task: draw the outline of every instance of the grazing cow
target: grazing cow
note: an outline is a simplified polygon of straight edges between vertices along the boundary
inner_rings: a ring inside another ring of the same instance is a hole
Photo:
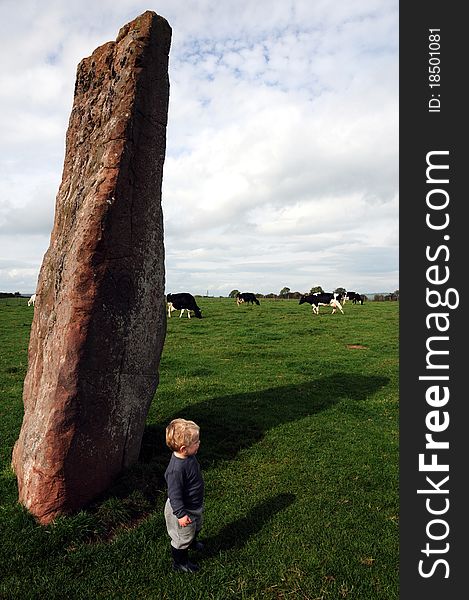
[[[343,311],[339,301],[334,298],[334,294],[330,293],[315,293],[317,294],[302,295],[299,301],[300,305],[306,302],[311,304],[312,308],[314,314],[319,314],[319,306],[331,306],[333,309],[331,314],[335,313],[338,308],[343,315]]]
[[[29,298],[28,302],[28,306],[31,306],[32,304],[33,308],[36,300],[36,294],[34,294]]]
[[[179,293],[175,294],[167,294],[168,312],[168,317],[171,317],[171,312],[174,310],[181,310],[179,317],[182,317],[184,310],[186,310],[188,315],[189,320],[191,318],[190,311],[193,311],[196,318],[202,318],[202,315],[200,309],[197,305],[194,297],[189,293]]]
[[[351,300],[354,305],[358,302],[363,305],[363,299],[361,295],[357,293],[352,291],[353,292],[347,291],[344,300]]]
[[[236,301],[238,306],[242,303],[255,304],[260,305],[260,303],[253,293],[238,293],[236,296]]]
[[[333,295],[334,299],[336,300],[343,305],[345,302],[345,295],[341,292],[334,292]]]

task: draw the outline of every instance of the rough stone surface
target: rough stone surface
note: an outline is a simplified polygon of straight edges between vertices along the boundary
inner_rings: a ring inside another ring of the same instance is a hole
[[[78,65],[74,101],[67,134],[63,176],[56,200],[55,219],[49,247],[42,264],[30,340],[28,369],[24,384],[24,421],[13,451],[12,464],[18,478],[19,500],[43,524],[60,515],[79,509],[105,490],[122,470],[138,459],[147,412],[158,383],[158,367],[166,330],[164,299],[164,255],[161,192],[169,95],[168,60],[172,29],[164,19],[149,10],[122,28],[115,42],[107,42]]]

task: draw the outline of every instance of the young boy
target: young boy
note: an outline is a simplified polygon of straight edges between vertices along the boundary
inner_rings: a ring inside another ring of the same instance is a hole
[[[200,446],[199,434],[200,428],[195,422],[182,419],[175,419],[166,427],[166,444],[173,452],[165,474],[168,490],[168,498],[164,510],[167,530],[171,540],[171,550],[174,570],[184,572],[195,572],[199,570],[199,566],[189,561],[188,554],[189,548],[201,550],[204,546],[195,539],[202,526],[204,490],[204,483],[201,473],[200,466],[195,456]]]

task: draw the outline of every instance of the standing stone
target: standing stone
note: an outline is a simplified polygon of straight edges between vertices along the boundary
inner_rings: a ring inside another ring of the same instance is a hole
[[[115,42],[104,43],[78,65],[74,101],[67,134],[63,178],[57,195],[54,226],[40,272],[30,341],[28,369],[24,384],[24,421],[13,451],[12,464],[18,478],[19,500],[42,523],[48,523],[58,515],[76,511],[105,490],[122,470],[138,459],[146,417],[158,383],[158,367],[166,330],[164,299],[164,255],[161,192],[169,95],[168,60],[172,29],[164,19],[149,10],[122,28]]]

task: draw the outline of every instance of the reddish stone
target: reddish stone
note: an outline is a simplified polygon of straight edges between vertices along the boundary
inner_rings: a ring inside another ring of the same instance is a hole
[[[74,102],[67,132],[63,178],[57,195],[54,226],[40,272],[29,349],[29,363],[24,385],[24,418],[19,438],[14,447],[12,464],[18,479],[19,499],[41,523],[48,523],[57,516],[79,509],[105,490],[120,472],[137,461],[147,413],[158,383],[158,367],[166,330],[164,298],[164,255],[161,192],[169,95],[168,64],[171,28],[164,19],[149,10],[122,28],[115,42],[104,43],[78,65]]]

